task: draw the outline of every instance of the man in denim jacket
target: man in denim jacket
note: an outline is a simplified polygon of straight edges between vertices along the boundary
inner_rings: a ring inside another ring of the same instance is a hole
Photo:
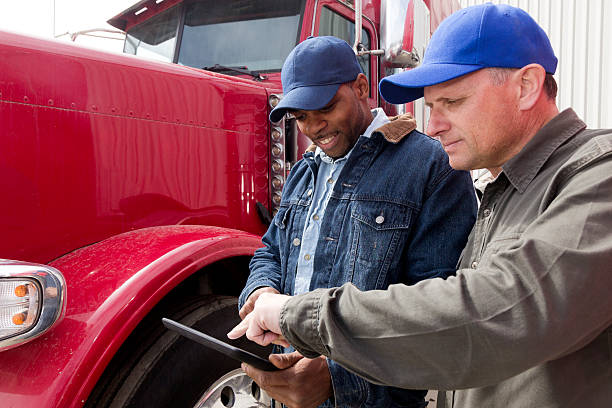
[[[452,170],[440,143],[415,130],[415,120],[406,116],[390,121],[381,108],[370,111],[368,106],[369,86],[352,49],[345,41],[332,37],[313,37],[298,45],[287,58],[282,70],[284,98],[270,114],[271,121],[278,122],[288,110],[295,115],[299,129],[315,143],[292,170],[285,185],[280,209],[262,240],[264,247],[257,250],[250,264],[251,273],[239,301],[241,318],[247,315],[259,295],[264,292],[298,294],[317,288],[339,286],[349,281],[361,290],[383,289],[394,283],[412,284],[427,278],[445,278],[454,272],[457,260],[475,220],[476,205],[473,187],[468,173]],[[325,402],[324,406],[353,407],[424,407],[425,390],[404,390],[372,384],[324,358],[309,360],[295,353],[271,357],[274,363],[285,370],[274,373],[262,372],[248,366],[246,370],[272,397],[292,406],[315,406]]]

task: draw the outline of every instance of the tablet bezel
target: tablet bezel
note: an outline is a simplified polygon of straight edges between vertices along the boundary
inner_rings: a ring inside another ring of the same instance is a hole
[[[167,318],[162,318],[162,322],[165,327],[180,334],[181,335],[234,359],[243,362],[261,370],[268,371],[275,371],[279,369],[269,361],[252,353],[229,344],[208,335],[199,331]]]

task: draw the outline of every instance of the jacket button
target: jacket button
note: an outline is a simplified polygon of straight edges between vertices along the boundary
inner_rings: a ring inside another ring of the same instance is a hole
[[[332,184],[334,183],[334,179],[330,177],[327,181],[328,184]]]
[[[491,210],[489,209],[485,209],[483,212],[483,216],[485,217],[489,217],[491,213]]]
[[[316,214],[314,215],[313,216],[312,218],[316,221],[319,220],[320,217]]]
[[[309,189],[307,192],[307,196],[311,196],[312,194],[312,189]]]
[[[478,265],[478,262],[474,261],[473,263],[472,261],[471,267],[474,269],[476,269]]]
[[[384,216],[380,215],[377,218],[376,216],[375,222],[378,224],[382,224],[384,221]]]
[[[308,254],[307,253],[304,257],[305,260],[307,261],[311,259],[311,256]]]
[[[302,241],[298,238],[294,238],[293,243],[294,246],[299,246],[301,242]]]

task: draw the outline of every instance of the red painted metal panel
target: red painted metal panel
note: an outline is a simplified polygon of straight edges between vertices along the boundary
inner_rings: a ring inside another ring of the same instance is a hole
[[[72,253],[51,264],[65,275],[68,289],[66,315],[55,328],[38,340],[1,353],[0,362],[0,396],[3,407],[35,408],[76,407],[81,406],[102,372],[120,345],[139,322],[160,299],[179,283],[199,269],[218,260],[236,256],[250,256],[261,243],[258,236],[236,230],[199,226],[171,226],[150,228],[126,233]]]
[[[146,61],[134,57],[100,53],[52,41],[44,41],[0,32],[0,157],[1,185],[5,198],[0,201],[0,223],[5,229],[0,239],[0,257],[45,263],[72,250],[101,240],[118,233],[148,226],[176,224],[208,224],[261,233],[265,230],[255,211],[255,202],[268,203],[268,90],[254,81],[168,64]],[[279,84],[274,80],[265,84],[274,90]]]

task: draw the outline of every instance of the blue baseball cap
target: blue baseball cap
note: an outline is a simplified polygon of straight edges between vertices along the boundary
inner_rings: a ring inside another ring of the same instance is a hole
[[[341,84],[355,80],[362,71],[352,48],[346,41],[332,36],[322,36],[320,37],[310,37],[295,47],[289,54],[282,67],[281,78],[284,93],[283,97],[276,107],[270,112],[270,121],[275,122],[280,121],[288,109],[317,110],[326,106],[336,93]]]
[[[457,10],[442,22],[432,36],[420,66],[382,79],[379,85],[380,94],[387,101],[394,104],[405,103],[423,97],[424,87],[439,84],[486,67],[521,68],[532,63],[542,65],[547,73],[555,74],[557,64],[557,60],[547,35],[539,25],[524,10],[507,5],[496,5],[488,3]]]

